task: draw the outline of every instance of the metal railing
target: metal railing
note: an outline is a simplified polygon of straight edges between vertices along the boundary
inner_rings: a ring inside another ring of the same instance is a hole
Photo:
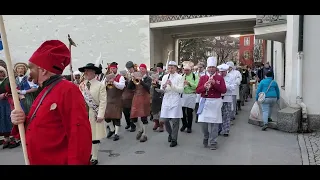
[[[256,26],[262,26],[271,25],[282,24],[287,23],[287,15],[257,15],[256,20]]]
[[[202,18],[209,17],[218,16],[216,15],[150,15],[150,23],[155,23],[169,21],[183,20],[188,19]]]

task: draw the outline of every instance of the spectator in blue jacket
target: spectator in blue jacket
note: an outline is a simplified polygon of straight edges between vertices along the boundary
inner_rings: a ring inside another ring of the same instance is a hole
[[[262,116],[264,124],[264,125],[262,128],[263,132],[264,131],[268,128],[268,122],[272,121],[271,117],[270,119],[272,113],[272,109],[274,105],[280,97],[280,93],[278,85],[276,81],[274,80],[273,79],[273,72],[270,71],[266,73],[266,75],[265,79],[261,80],[257,89],[256,96],[256,101],[258,101],[259,93],[264,92],[265,94],[265,101],[261,104],[262,112]],[[269,84],[270,86],[269,90],[268,91]]]

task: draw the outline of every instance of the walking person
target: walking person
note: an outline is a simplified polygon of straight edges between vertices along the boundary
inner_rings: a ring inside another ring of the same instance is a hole
[[[165,125],[166,130],[168,133],[168,142],[170,142],[170,147],[175,147],[179,143],[177,143],[179,128],[179,124],[180,120],[183,116],[182,110],[181,99],[180,94],[183,93],[184,87],[184,82],[183,77],[179,74],[177,72],[177,65],[175,61],[169,61],[168,66],[168,74],[164,75],[162,79],[161,85],[161,89],[164,90],[164,95],[161,108],[161,112],[160,117],[162,122],[163,121]],[[172,122],[172,126],[171,127],[170,121]]]
[[[219,133],[219,126],[222,122],[222,114],[221,109],[223,105],[223,100],[222,102],[221,94],[225,94],[227,91],[225,83],[223,77],[218,74],[216,69],[217,61],[215,57],[209,57],[207,60],[207,75],[201,77],[198,85],[196,91],[197,93],[201,94],[201,97],[198,111],[199,117],[198,122],[201,123],[204,136],[203,143],[204,147],[208,147],[212,150],[217,150],[217,140]]]
[[[121,75],[118,72],[118,63],[114,62],[112,62],[108,67],[107,69],[110,70],[110,74],[106,75],[104,81],[102,82],[106,84],[107,98],[106,96],[107,104],[105,114],[105,120],[110,130],[109,131],[107,135],[107,138],[111,138],[114,134],[113,141],[117,141],[120,139],[119,135],[120,127],[120,123],[122,116],[122,101],[121,101],[123,90],[125,87],[125,78]]]
[[[191,133],[192,131],[193,112],[195,108],[196,102],[196,89],[199,82],[199,76],[197,76],[191,71],[192,67],[189,63],[183,67],[184,75],[183,73],[184,83],[184,90],[182,95],[181,93],[181,100],[183,115],[182,122],[182,126],[180,130],[182,132],[186,130],[184,129],[187,129],[187,133]]]
[[[259,95],[259,93],[264,92],[265,94],[265,99],[262,103],[261,105],[262,111],[262,116],[264,124],[264,125],[262,128],[263,132],[264,131],[268,128],[268,123],[273,120],[271,119],[272,111],[273,107],[279,99],[280,97],[280,93],[278,85],[276,81],[274,80],[273,79],[273,72],[271,71],[269,72],[267,72],[266,75],[265,79],[261,80],[257,89],[256,96],[256,101],[258,101]]]
[[[234,107],[233,108],[232,98],[232,92],[235,89],[236,85],[233,78],[230,74],[227,73],[229,68],[229,66],[225,64],[221,64],[218,68],[221,76],[224,78],[227,90],[227,92],[226,93],[221,95],[222,97],[223,104],[221,109],[222,113],[222,124],[220,124],[219,133],[220,134],[226,137],[229,136],[230,130],[231,117],[232,111]]]
[[[125,66],[127,70],[124,76],[125,80],[125,87],[122,94],[122,102],[123,112],[126,122],[127,125],[126,125],[125,129],[130,131],[131,132],[135,132],[136,128],[136,127],[131,118],[130,117],[132,102],[134,95],[134,90],[128,88],[128,85],[129,83],[132,79],[132,73],[136,72],[135,71],[134,67],[134,63],[132,61],[128,61]]]
[[[157,66],[157,72],[158,76],[157,79],[153,79],[152,81],[153,89],[152,102],[151,109],[153,117],[154,125],[153,129],[155,132],[158,128],[159,132],[163,132],[164,130],[164,125],[162,121],[160,123],[160,118],[161,106],[163,97],[163,93],[155,91],[157,90],[155,89],[160,89],[162,79],[164,75],[163,64],[164,63],[158,63]]]
[[[92,140],[90,124],[83,97],[78,87],[71,82],[64,79],[61,75],[66,66],[70,65],[70,52],[65,44],[58,40],[50,40],[43,43],[33,54],[29,60],[30,75],[34,83],[43,88],[34,101],[30,111],[29,116],[26,116],[23,110],[14,109],[11,113],[11,122],[16,125],[25,123],[25,128],[26,148],[30,165],[89,165]],[[97,121],[103,121],[103,113],[100,113],[100,119]],[[14,126],[16,130],[15,132],[19,134],[18,126]]]
[[[139,72],[135,72],[131,80],[128,85],[128,88],[134,90],[134,96],[132,102],[132,106],[131,110],[130,117],[135,124],[138,129],[138,132],[136,138],[138,141],[139,139],[141,143],[147,141],[147,135],[146,130],[147,132],[148,117],[150,114],[150,91],[152,79],[150,77],[147,72],[147,66],[144,64],[140,64],[139,68]],[[138,118],[140,118],[140,122]]]
[[[237,100],[240,98],[240,87],[239,87],[241,83],[242,79],[242,77],[241,73],[237,70],[233,62],[231,61],[230,61],[226,63],[229,67],[229,69],[228,74],[229,74],[233,77],[236,84],[235,90],[233,91],[232,92],[233,103],[233,107],[235,107],[231,116],[232,120],[235,120],[235,116],[238,112],[238,110],[241,110],[240,101]],[[232,125],[232,122],[231,123]]]
[[[206,68],[204,63],[203,62],[199,62],[197,66],[197,68],[198,70],[194,72],[199,78],[199,80],[201,76],[206,75],[206,73],[205,68]],[[195,122],[197,123],[198,121],[198,117],[197,110],[198,112],[199,103],[201,96],[202,95],[198,94],[196,96],[196,103],[195,110],[196,118]]]

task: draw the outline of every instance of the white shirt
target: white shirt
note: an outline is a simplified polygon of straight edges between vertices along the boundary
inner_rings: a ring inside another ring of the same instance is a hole
[[[182,109],[180,94],[183,93],[184,87],[184,81],[183,77],[179,74],[177,73],[173,73],[175,74],[170,74],[170,78],[168,74],[164,75],[162,81],[160,89],[164,90],[165,91],[162,103],[160,118],[183,118]],[[165,89],[163,87],[166,82],[168,81],[168,77],[172,84],[167,86]]]
[[[239,85],[240,85],[242,80],[242,76],[240,72],[237,70],[232,70],[227,74],[231,75],[232,78],[235,84],[236,85],[235,90],[232,91],[232,95],[238,95],[239,93]]]
[[[223,102],[232,102],[232,94],[234,90],[235,92],[236,85],[235,81],[231,74],[228,73],[224,78],[226,86],[227,91],[224,95],[223,93],[224,99],[223,97]]]

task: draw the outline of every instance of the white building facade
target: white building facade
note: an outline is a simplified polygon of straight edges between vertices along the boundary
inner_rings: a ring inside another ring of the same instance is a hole
[[[320,82],[319,70],[320,64],[319,57],[320,47],[320,36],[318,35],[320,31],[320,15],[257,15],[257,24],[255,28],[255,32],[256,38],[268,40],[266,48],[267,56],[267,61],[272,64],[275,74],[275,79],[280,87],[281,95],[280,105],[281,109],[278,113],[278,128],[285,131],[294,132],[298,131],[300,122],[308,127],[309,130],[320,130]],[[301,118],[301,106],[303,111]],[[304,48],[298,48],[299,45]]]

